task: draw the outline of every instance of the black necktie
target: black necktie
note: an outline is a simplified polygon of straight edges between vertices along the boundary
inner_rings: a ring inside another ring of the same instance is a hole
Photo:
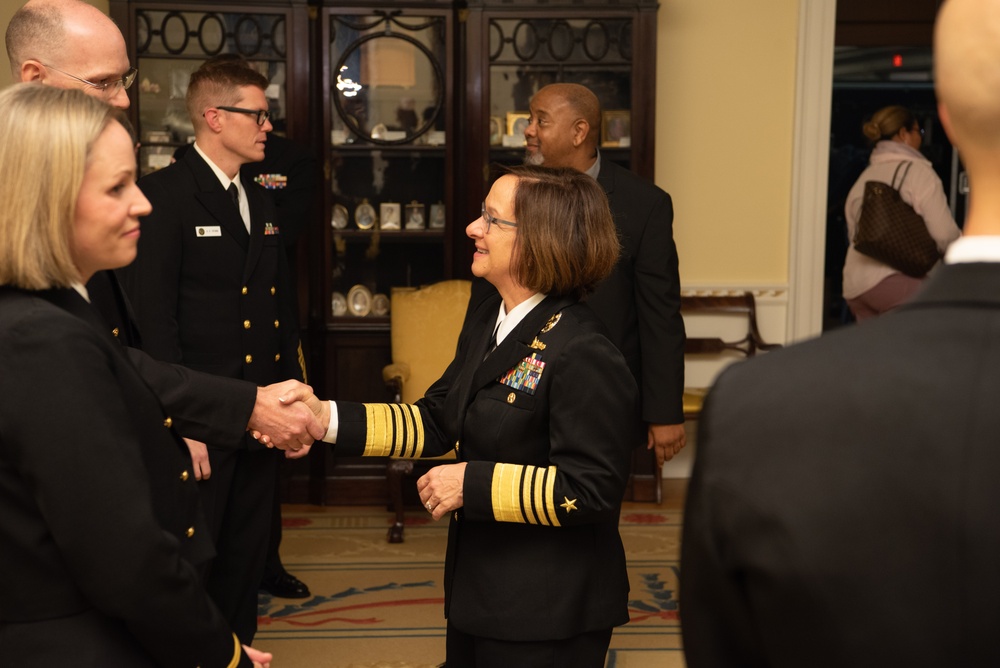
[[[234,204],[238,211],[240,206],[239,201],[239,192],[238,188],[235,183],[231,183],[228,189],[228,192]]]
[[[497,336],[500,324],[499,322],[495,328],[492,335],[491,339],[486,352],[483,359],[485,360],[496,348],[498,344],[497,341]]]

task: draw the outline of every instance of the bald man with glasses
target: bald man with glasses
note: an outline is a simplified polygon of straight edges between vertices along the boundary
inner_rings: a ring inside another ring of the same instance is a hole
[[[94,7],[78,0],[33,0],[24,5],[12,18],[6,33],[6,44],[14,81],[38,82],[62,88],[78,88],[119,108],[128,109],[130,102],[126,91],[133,83],[138,71],[129,64],[125,43],[120,31],[110,19]]]

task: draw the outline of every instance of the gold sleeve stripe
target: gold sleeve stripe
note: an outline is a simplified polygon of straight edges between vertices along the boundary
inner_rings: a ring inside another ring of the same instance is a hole
[[[233,634],[234,644],[235,646],[234,655],[229,664],[227,668],[236,668],[238,665],[242,657],[242,650],[240,641],[234,632]]]
[[[534,486],[537,469],[534,467],[527,467],[524,473],[524,479],[521,490],[521,510],[526,519],[527,523],[534,524],[539,524],[538,517],[533,506],[533,497],[532,490]]]
[[[556,512],[555,490],[555,486],[557,470],[555,466],[550,466],[546,471],[545,476],[544,509],[552,526],[561,526]]]
[[[411,405],[401,404],[363,404],[365,409],[366,425],[366,436],[364,456],[386,456],[416,458],[422,455],[425,434],[418,409]]]
[[[495,521],[537,524],[552,526],[561,526],[555,511],[554,491],[556,474],[556,467],[552,466],[546,468],[522,465],[497,463],[494,467],[491,494]]]

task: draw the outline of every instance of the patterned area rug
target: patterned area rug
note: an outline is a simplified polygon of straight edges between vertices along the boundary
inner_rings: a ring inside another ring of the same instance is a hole
[[[385,535],[392,518],[383,508],[363,507],[311,508],[298,506],[285,509],[282,557],[287,569],[308,584],[314,596],[302,600],[278,599],[262,593],[259,603],[259,632],[254,646],[275,653],[274,668],[434,668],[445,661],[442,574],[448,523],[435,523],[423,512],[408,513],[404,544],[388,544]],[[607,668],[683,668],[676,596],[681,512],[640,509],[622,511],[621,530],[628,557],[630,582],[630,623],[615,630],[607,660]]]

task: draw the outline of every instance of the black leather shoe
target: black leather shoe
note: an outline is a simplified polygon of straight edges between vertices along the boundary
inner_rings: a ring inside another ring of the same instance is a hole
[[[308,586],[297,578],[286,571],[282,571],[277,577],[265,577],[258,588],[276,597],[297,599],[295,598],[306,598],[311,596]]]

